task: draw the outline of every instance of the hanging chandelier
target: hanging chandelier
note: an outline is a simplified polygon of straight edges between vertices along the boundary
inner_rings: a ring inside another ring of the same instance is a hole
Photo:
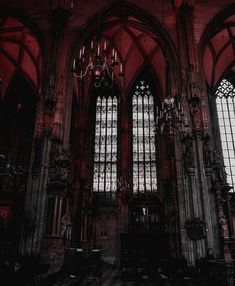
[[[51,8],[54,9],[57,7],[60,7],[64,9],[73,9],[77,3],[79,1],[77,0],[51,0]]]
[[[104,43],[91,41],[89,49],[84,46],[79,50],[79,55],[78,59],[73,59],[73,65],[72,69],[73,75],[81,81],[87,77],[92,77],[93,82],[95,87],[98,88],[102,86],[107,87],[112,87],[113,83],[114,75],[114,70],[118,67],[118,76],[124,76],[123,69],[123,64],[118,61],[117,51],[113,48],[111,54],[107,48],[107,42],[105,41]]]
[[[181,108],[181,105],[179,101],[176,101],[175,97],[169,96],[163,100],[162,104],[160,108],[157,107],[156,123],[156,127],[158,131],[160,134],[167,133],[170,135],[174,135],[174,129],[177,127],[182,128],[183,118],[184,113],[183,112],[183,108]]]

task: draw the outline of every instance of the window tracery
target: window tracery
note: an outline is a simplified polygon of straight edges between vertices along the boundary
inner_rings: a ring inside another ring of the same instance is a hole
[[[150,86],[143,81],[140,81],[140,83],[136,85],[136,88],[132,98],[132,129],[133,145],[132,143],[133,151],[133,193],[149,191],[151,192],[157,190],[157,178],[156,161],[155,138],[155,129],[154,106],[154,99],[149,87]]]
[[[233,84],[229,81],[227,79],[223,79],[220,84],[215,94],[216,96],[216,103],[217,111],[219,126],[222,148],[225,169],[227,176],[227,183],[234,188],[235,184],[235,97],[235,88]]]
[[[112,97],[105,97],[97,96],[96,111],[95,136],[94,166],[93,183],[93,191],[98,192],[115,192],[117,188],[117,128],[118,106],[118,101],[116,96]]]

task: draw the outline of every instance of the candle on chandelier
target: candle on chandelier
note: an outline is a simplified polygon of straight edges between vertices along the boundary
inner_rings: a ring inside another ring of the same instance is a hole
[[[120,67],[120,73],[123,73],[123,64],[121,62]]]
[[[91,48],[90,46],[91,50],[92,51],[94,46],[93,41],[91,41]]]
[[[104,45],[104,50],[105,52],[107,48],[107,44],[105,40]]]
[[[98,57],[100,54],[100,46],[98,42],[97,53]]]
[[[76,62],[74,58],[73,60],[73,70],[74,70],[76,66]]]

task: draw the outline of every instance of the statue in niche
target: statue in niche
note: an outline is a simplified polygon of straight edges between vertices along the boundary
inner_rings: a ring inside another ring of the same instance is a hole
[[[226,174],[223,161],[223,157],[221,153],[215,150],[212,153],[212,161],[215,173],[215,176],[214,180],[226,181],[227,174]]]
[[[67,240],[71,239],[72,229],[72,224],[71,217],[66,213],[62,216],[61,221],[61,236],[65,239],[69,239]]]
[[[67,182],[69,178],[69,169],[65,167],[60,167],[56,170],[58,170],[57,176],[58,175],[61,182]]]
[[[191,102],[190,110],[192,117],[193,122],[193,126],[195,129],[199,129],[201,126],[201,120],[200,105],[200,101],[199,97],[192,97]]]
[[[204,164],[207,168],[208,167],[211,165],[211,152],[210,147],[209,140],[205,140],[204,142],[203,149],[203,154]]]
[[[53,152],[51,152],[51,160],[53,168],[52,167],[50,178],[50,184],[53,185],[53,184],[63,186],[70,185],[72,182],[71,169],[70,162],[71,164],[70,155],[70,150],[65,148],[61,151],[57,150],[59,149],[54,148]]]
[[[185,143],[184,160],[186,167],[191,168],[195,167],[194,166],[194,162],[193,145],[192,138],[187,138],[187,141],[186,139]]]
[[[221,215],[220,222],[221,230],[221,234],[223,238],[229,238],[229,233],[228,228],[227,221],[224,215],[222,217]]]

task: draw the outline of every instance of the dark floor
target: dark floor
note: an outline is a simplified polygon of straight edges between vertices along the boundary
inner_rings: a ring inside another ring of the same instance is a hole
[[[92,277],[87,277],[87,279],[79,279],[79,277],[67,277],[63,280],[54,284],[53,286],[65,286],[69,285],[73,286],[77,285],[86,286],[91,286],[95,285],[104,286],[151,286],[157,285],[156,286],[160,285],[168,286],[172,285],[166,282],[168,281],[162,281],[162,283],[157,283],[156,281],[154,282],[149,280],[148,277],[143,275],[142,277],[133,279],[129,278],[127,280],[122,277],[122,272],[118,269],[106,269],[98,280],[92,279]]]

